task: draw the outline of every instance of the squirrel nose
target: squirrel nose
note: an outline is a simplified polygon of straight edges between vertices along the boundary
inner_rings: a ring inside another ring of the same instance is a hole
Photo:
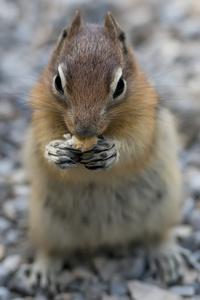
[[[94,128],[88,127],[82,127],[75,129],[75,135],[81,138],[88,138],[96,136],[96,130],[92,129]]]

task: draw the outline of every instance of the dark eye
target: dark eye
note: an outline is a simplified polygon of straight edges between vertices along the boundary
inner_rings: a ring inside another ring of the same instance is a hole
[[[118,82],[116,89],[113,95],[113,97],[114,99],[121,95],[123,93],[125,85],[123,80],[122,77],[121,77]]]
[[[60,77],[58,74],[55,78],[54,82],[56,90],[61,94],[63,95],[64,93],[62,86],[62,82]]]

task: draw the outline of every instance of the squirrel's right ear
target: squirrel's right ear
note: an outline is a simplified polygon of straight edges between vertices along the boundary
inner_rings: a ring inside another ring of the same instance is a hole
[[[57,44],[59,49],[66,37],[70,37],[74,35],[74,34],[80,30],[82,23],[80,12],[81,11],[77,10],[73,19],[70,25],[63,29],[62,33],[61,34],[58,39],[58,43]]]
[[[108,12],[105,17],[104,24],[104,28],[105,32],[106,32],[113,37],[113,39],[117,38],[119,41],[121,45],[124,52],[127,53],[127,46],[126,37],[124,31],[122,30],[117,22],[111,12]]]

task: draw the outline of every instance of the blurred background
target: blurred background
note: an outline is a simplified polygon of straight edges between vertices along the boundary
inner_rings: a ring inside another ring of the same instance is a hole
[[[85,22],[103,22],[106,12],[111,11],[129,38],[141,65],[147,73],[152,84],[158,91],[165,106],[169,107],[176,115],[180,140],[180,165],[183,175],[183,197],[185,201],[183,212],[183,222],[177,228],[177,233],[180,243],[195,252],[196,257],[200,259],[200,115],[200,2],[196,0],[113,0],[109,1],[69,0],[36,0],[32,1],[20,0],[0,0],[0,7],[0,299],[47,299],[45,298],[33,298],[32,292],[27,290],[14,276],[21,263],[27,260],[23,256],[23,244],[26,240],[27,226],[27,214],[30,189],[23,166],[23,156],[21,149],[30,117],[28,102],[30,91],[47,62],[62,28],[69,24],[73,17],[75,10],[79,9]],[[140,279],[151,283],[160,284],[146,273],[144,260],[140,251],[133,255],[131,251],[125,255],[118,254],[116,248],[113,253],[103,252],[91,258],[90,262],[74,261],[69,270],[65,271],[61,278],[62,286],[62,294],[55,299],[74,299],[83,300],[108,299],[112,300],[121,299],[126,300],[133,299],[131,288],[127,283],[131,280]],[[178,292],[192,299],[199,300],[200,288],[198,274],[190,269],[183,284],[187,288]]]

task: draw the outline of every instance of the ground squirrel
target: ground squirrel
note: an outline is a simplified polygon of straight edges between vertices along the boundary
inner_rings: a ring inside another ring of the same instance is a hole
[[[54,276],[61,270],[63,260],[76,250],[92,250],[104,245],[123,245],[133,241],[141,242],[147,250],[152,270],[158,269],[166,282],[176,281],[182,274],[182,252],[171,236],[170,230],[180,217],[181,206],[180,187],[180,175],[177,159],[177,142],[173,118],[169,112],[163,108],[158,96],[137,61],[126,37],[111,13],[107,13],[103,26],[96,24],[82,24],[80,13],[77,12],[71,24],[63,30],[54,49],[49,62],[32,91],[30,102],[33,111],[31,124],[26,142],[26,159],[30,174],[32,189],[30,209],[30,232],[38,250],[36,261],[31,267],[31,282],[36,281],[40,273],[40,285],[55,290]],[[69,143],[63,135],[70,135],[84,140],[95,139],[92,149],[85,151],[77,150],[75,146]]]

